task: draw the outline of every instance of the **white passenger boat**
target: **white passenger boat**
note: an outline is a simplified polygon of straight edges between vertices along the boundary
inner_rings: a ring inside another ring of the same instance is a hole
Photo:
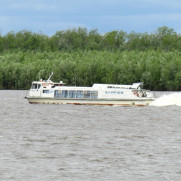
[[[29,103],[52,104],[66,104],[89,105],[112,105],[131,106],[135,105],[136,106],[143,106],[147,105],[155,99],[153,94],[148,90],[143,89],[143,83],[134,83],[131,85],[104,84],[95,84],[91,87],[66,86],[62,81],[58,82],[53,82],[50,80],[51,76],[48,80],[33,81],[27,97]]]

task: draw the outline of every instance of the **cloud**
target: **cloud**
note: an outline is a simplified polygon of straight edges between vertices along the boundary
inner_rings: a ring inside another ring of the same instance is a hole
[[[50,36],[54,34],[58,31],[63,30],[80,27],[86,27],[87,25],[78,21],[74,21],[70,19],[69,20],[62,18],[57,18],[49,17],[48,15],[46,16],[42,16],[36,17],[36,16],[32,18],[32,15],[31,17],[15,16],[7,16],[9,17],[4,16],[0,16],[0,34],[4,35],[11,31],[17,32],[22,30],[26,30],[34,32],[42,32],[46,34],[46,35],[50,35]]]
[[[32,11],[32,10],[39,11],[50,11],[57,10],[58,7],[54,4],[49,3],[45,4],[46,3],[38,2],[34,3],[34,1],[24,1],[22,2],[16,3],[12,3],[10,6],[11,9],[15,11],[15,10],[19,10],[21,11],[25,10]]]
[[[52,34],[61,29],[65,30],[66,29],[74,27],[86,27],[90,29],[97,29],[103,32],[119,29],[126,31],[133,31],[139,32],[152,31],[157,28],[164,25],[168,26],[180,31],[181,23],[180,24],[181,18],[181,0],[163,0],[140,0],[88,0],[31,0],[27,1],[23,0],[1,0],[0,13],[0,30],[5,33],[11,31],[18,31],[24,29],[35,31],[42,31],[49,34]]]
[[[98,20],[99,27],[107,27],[107,31],[115,30],[115,29],[119,30],[123,30],[129,32],[133,31],[140,32],[152,32],[155,30],[157,30],[157,28],[163,26],[167,26],[173,28],[178,32],[180,32],[181,17],[181,13],[179,14],[162,14],[156,13],[158,14],[150,14],[144,15],[144,16],[140,14],[136,15],[131,15],[111,16],[101,16]],[[109,24],[106,22],[110,22]]]

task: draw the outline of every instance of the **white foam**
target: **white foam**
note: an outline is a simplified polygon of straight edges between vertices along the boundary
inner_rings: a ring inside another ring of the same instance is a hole
[[[154,101],[151,103],[150,102],[150,106],[169,106],[174,105],[181,106],[181,93],[171,93],[173,94],[164,95],[158,98]]]

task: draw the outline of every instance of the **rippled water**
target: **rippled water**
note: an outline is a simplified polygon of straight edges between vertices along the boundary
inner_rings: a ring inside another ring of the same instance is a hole
[[[181,181],[181,107],[171,104],[173,106],[158,106],[136,107],[120,107],[98,106],[60,105],[37,105],[29,104],[25,98],[27,91],[0,91],[0,143],[0,180],[5,181],[9,180],[16,181],[60,181],[90,181],[94,180],[99,181],[106,181],[104,180],[116,181]]]

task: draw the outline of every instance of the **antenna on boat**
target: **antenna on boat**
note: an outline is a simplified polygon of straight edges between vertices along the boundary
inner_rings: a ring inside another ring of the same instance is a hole
[[[75,88],[76,86],[76,78],[77,77],[73,78],[74,84],[75,82]]]
[[[52,72],[48,79],[49,82],[53,74],[53,72]]]
[[[39,81],[41,79],[40,76],[40,71],[39,74]]]

